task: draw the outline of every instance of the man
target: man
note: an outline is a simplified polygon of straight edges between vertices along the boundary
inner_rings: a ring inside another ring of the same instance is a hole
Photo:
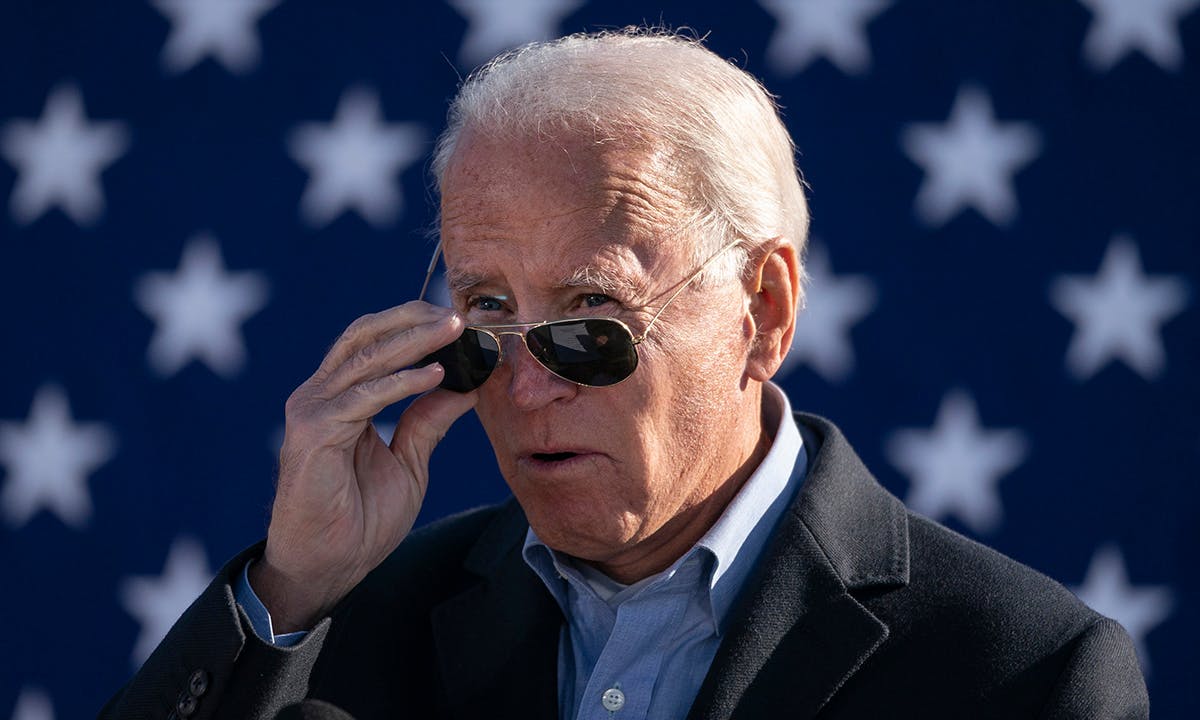
[[[1129,639],[1117,624],[1090,611],[1055,582],[906,511],[872,479],[833,424],[792,411],[787,397],[771,381],[790,345],[800,303],[808,215],[788,136],[768,95],[751,77],[689,40],[644,30],[567,38],[508,55],[468,80],[453,103],[433,164],[441,199],[441,237],[453,310],[413,302],[355,321],[289,401],[277,493],[267,540],[231,561],[131,682],[103,711],[103,717],[266,717],[305,697],[327,701],[359,717],[712,718],[737,717],[1146,717],[1145,689]],[[428,457],[453,420],[474,407],[516,501],[459,515],[409,535],[426,489]],[[375,435],[370,419],[386,406],[413,397],[388,446]]]

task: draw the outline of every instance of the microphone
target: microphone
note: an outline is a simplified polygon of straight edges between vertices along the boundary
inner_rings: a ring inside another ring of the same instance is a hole
[[[352,716],[343,710],[329,703],[319,700],[306,700],[287,706],[276,716],[275,720],[355,720]]]

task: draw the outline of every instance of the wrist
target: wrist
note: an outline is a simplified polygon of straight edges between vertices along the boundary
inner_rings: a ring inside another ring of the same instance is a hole
[[[266,553],[262,558],[251,563],[247,570],[248,579],[252,589],[269,613],[273,632],[278,635],[297,631],[308,630],[330,611],[340,598],[323,592],[330,586],[323,583],[301,580],[290,575],[272,562]]]

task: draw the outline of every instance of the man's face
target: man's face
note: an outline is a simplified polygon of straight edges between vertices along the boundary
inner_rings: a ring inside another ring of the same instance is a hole
[[[589,389],[558,378],[538,364],[515,336],[503,336],[504,360],[480,390],[477,411],[488,434],[502,472],[540,538],[550,546],[616,571],[637,566],[666,546],[701,515],[705,500],[746,461],[746,442],[753,446],[759,432],[757,385],[744,377],[753,324],[746,322],[746,293],[738,281],[687,289],[664,312],[639,348],[640,365],[631,377],[616,386]],[[442,234],[453,303],[471,325],[528,322],[586,316],[615,316],[640,334],[671,291],[695,272],[680,226],[685,200],[673,182],[670,160],[649,152],[575,140],[494,140],[469,133],[463,137],[442,181]]]

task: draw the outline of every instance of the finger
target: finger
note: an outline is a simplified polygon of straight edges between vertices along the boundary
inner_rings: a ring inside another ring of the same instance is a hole
[[[369,380],[355,385],[331,400],[335,420],[350,423],[366,422],[388,406],[410,397],[436,388],[444,377],[444,370],[440,364],[435,363],[421,368],[412,368]]]
[[[425,468],[434,448],[457,419],[475,406],[478,399],[478,392],[458,393],[439,388],[415,400],[403,413],[398,423],[390,444],[393,454],[413,468]]]
[[[334,369],[320,384],[320,395],[331,398],[347,391],[353,387],[395,374],[398,369],[409,367],[439,348],[445,346],[461,335],[464,326],[461,317],[455,313],[434,321],[406,328],[363,347],[353,354],[340,366]]]
[[[327,376],[339,367],[358,350],[384,336],[414,325],[431,322],[454,314],[453,310],[420,301],[413,301],[380,312],[366,315],[358,318],[345,329],[327,353],[316,373]]]

